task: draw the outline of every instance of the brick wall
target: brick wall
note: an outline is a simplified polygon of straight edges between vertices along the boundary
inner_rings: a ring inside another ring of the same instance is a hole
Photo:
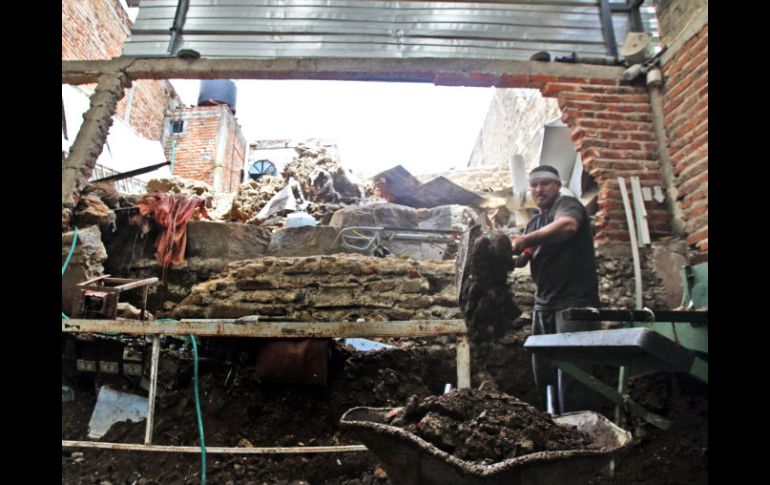
[[[706,25],[696,34],[689,38],[675,54],[663,66],[664,79],[663,98],[664,121],[668,148],[677,194],[677,202],[682,210],[688,246],[696,252],[707,254],[708,250],[708,26]]]
[[[214,174],[218,152],[222,154],[222,171],[219,186],[214,188],[220,191],[235,191],[240,184],[240,171],[244,166],[246,143],[236,120],[227,106],[202,106],[178,109],[169,114],[166,119],[166,124],[173,120],[184,120],[184,132],[167,136],[165,151],[170,160],[173,141],[177,140],[174,156],[174,175],[190,179],[199,180],[214,186]],[[224,125],[227,132],[223,138],[225,145],[221,152],[217,147],[220,125]],[[226,123],[222,123],[222,116],[226,117]]]
[[[131,24],[127,14],[118,0],[62,0],[62,60],[87,60],[110,59],[121,55],[124,42],[129,36]],[[163,132],[164,112],[169,105],[172,89],[168,81],[140,80],[134,82],[132,88],[128,88],[126,94],[117,106],[116,116],[125,120],[129,100],[131,104],[129,124],[139,135],[152,140],[160,140]],[[88,85],[92,90],[95,85]],[[128,94],[133,89],[133,95]]]
[[[599,186],[598,205],[595,240],[601,244],[611,241],[629,241],[624,210],[617,177],[639,176],[642,187],[664,186],[658,160],[658,149],[652,121],[651,108],[646,88],[622,85],[620,81],[602,79],[533,75],[501,76],[499,87],[540,89],[543,96],[556,98],[562,113],[562,120],[570,127],[573,140],[582,157],[584,167],[594,178]],[[650,231],[652,236],[669,234],[670,229],[670,217],[664,205],[653,201],[646,203]]]

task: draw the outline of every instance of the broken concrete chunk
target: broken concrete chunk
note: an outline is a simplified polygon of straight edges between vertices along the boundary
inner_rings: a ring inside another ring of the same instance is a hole
[[[74,291],[77,284],[86,280],[103,275],[104,269],[102,265],[107,258],[107,254],[101,239],[101,231],[97,225],[78,229],[77,241],[70,260],[62,277],[62,307],[66,314],[71,311],[75,298]],[[62,234],[62,265],[63,265],[72,246],[74,231]]]
[[[119,302],[117,306],[117,318],[134,319],[140,319],[141,313],[141,309],[136,307],[131,304],[127,302]],[[154,319],[153,315],[149,312],[145,310],[145,320],[152,320]]]
[[[290,227],[277,230],[272,236],[269,247],[267,252],[273,256],[306,256],[313,255],[330,254],[341,251],[337,235],[338,235],[336,228],[325,226],[317,226],[313,227],[307,226],[305,227]]]
[[[94,224],[99,225],[106,225],[115,222],[116,215],[96,194],[92,193],[81,197],[73,212],[76,222],[79,227],[83,227]]]

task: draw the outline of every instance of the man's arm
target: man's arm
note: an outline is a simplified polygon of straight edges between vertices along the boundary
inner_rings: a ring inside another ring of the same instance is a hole
[[[533,232],[520,236],[513,236],[511,239],[514,253],[518,254],[526,248],[531,247],[536,247],[545,244],[551,244],[561,242],[571,237],[577,232],[580,222],[574,217],[567,215],[562,215],[549,224]]]

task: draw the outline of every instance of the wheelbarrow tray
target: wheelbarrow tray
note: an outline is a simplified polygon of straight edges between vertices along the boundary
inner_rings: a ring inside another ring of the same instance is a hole
[[[490,465],[481,465],[459,459],[445,452],[414,434],[403,429],[385,424],[386,416],[393,408],[356,407],[349,410],[342,416],[340,424],[371,451],[380,461],[393,484],[400,485],[497,485],[576,485],[583,484],[603,467],[607,465],[618,452],[630,444],[632,435],[597,413],[588,411],[568,413],[553,419],[558,424],[575,426],[590,436],[597,449],[538,452],[509,459]]]

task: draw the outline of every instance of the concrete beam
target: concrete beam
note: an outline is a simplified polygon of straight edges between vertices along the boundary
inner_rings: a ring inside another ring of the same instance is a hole
[[[114,71],[100,75],[97,79],[98,84],[90,100],[90,108],[84,115],[84,120],[70,151],[69,155],[62,165],[62,206],[70,208],[77,204],[78,195],[89,179],[106,140],[118,102],[124,96],[125,88],[131,86],[131,81],[124,73]]]
[[[449,59],[426,58],[422,59],[390,59],[310,58],[254,59],[201,59],[189,60],[172,58],[142,59],[115,58],[108,61],[62,61],[62,83],[77,84],[94,82],[101,73],[124,73],[131,79],[272,79],[351,80],[421,82],[439,85],[460,85],[484,87],[511,87],[511,78],[525,79],[529,76],[548,77],[564,77],[621,81],[624,68],[615,66],[527,61]]]

